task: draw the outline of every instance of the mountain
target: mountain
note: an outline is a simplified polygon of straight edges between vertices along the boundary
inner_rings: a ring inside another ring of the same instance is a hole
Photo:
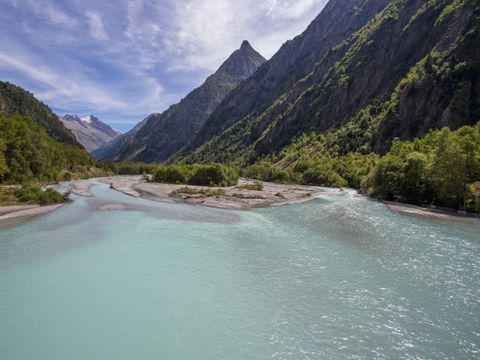
[[[82,117],[75,115],[66,115],[59,118],[67,128],[71,130],[77,139],[85,148],[89,153],[105,145],[120,135],[120,134],[94,116],[93,115]]]
[[[134,147],[135,136],[140,130],[149,120],[154,118],[158,116],[158,112],[150,115],[136,125],[134,128],[127,132],[118,136],[104,146],[97,149],[92,152],[93,156],[98,159],[105,159],[116,158],[118,161],[118,155],[121,149],[127,149],[130,147]]]
[[[57,141],[61,143],[78,146],[81,146],[71,131],[66,128],[60,120],[47,105],[36,99],[33,94],[19,87],[8,82],[0,81],[0,114],[11,116],[16,114],[30,118],[37,124],[44,128],[48,135]]]
[[[67,129],[49,107],[38,100],[30,93],[25,90],[10,83],[0,82],[0,183],[22,183],[34,181],[47,182],[69,180],[73,173],[83,176],[87,176],[89,169],[93,164],[93,160],[75,138],[71,131]]]
[[[252,48],[248,41],[244,41],[239,49],[234,52],[220,67],[213,75],[209,76],[203,84],[194,90],[178,103],[162,113],[149,116],[141,127],[122,137],[120,141],[115,141],[104,148],[94,152],[94,156],[104,159],[117,160],[130,160],[150,162],[161,162],[166,160],[185,145],[190,139],[204,124],[208,117],[229,92],[254,73],[266,60]]]
[[[265,156],[279,153],[303,134],[316,133],[341,155],[350,152],[386,152],[394,139],[409,139],[426,134],[429,130],[446,126],[456,129],[462,125],[474,124],[480,116],[480,2],[473,0],[331,0],[322,12],[301,35],[283,45],[275,56],[227,96],[209,117],[202,128],[172,160],[192,162],[235,162],[239,164],[251,163]]]

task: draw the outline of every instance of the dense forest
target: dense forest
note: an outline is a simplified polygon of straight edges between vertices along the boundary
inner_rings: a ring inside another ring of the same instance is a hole
[[[45,129],[29,118],[18,115],[6,116],[0,114],[0,182],[23,183],[34,180],[45,182],[53,182],[70,179],[71,173],[80,171],[81,167],[86,168],[93,165],[93,161],[86,151],[79,147],[58,142],[48,135]]]
[[[6,116],[20,115],[29,118],[36,124],[42,127],[51,138],[60,143],[81,147],[72,132],[65,127],[56,114],[46,105],[34,97],[33,94],[27,91],[22,88],[8,82],[0,81],[0,113]]]

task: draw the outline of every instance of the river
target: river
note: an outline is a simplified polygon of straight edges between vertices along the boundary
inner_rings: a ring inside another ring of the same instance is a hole
[[[135,199],[110,189],[104,184],[93,182],[93,198],[73,197],[74,201],[55,212],[14,227],[0,229],[0,360],[146,359],[211,360],[243,359],[480,359],[480,220],[450,221],[425,219],[402,215],[351,191],[328,190],[313,201],[303,204],[246,211],[221,210],[183,204],[155,202],[147,199]],[[112,202],[126,204],[128,211],[97,211],[99,205]]]

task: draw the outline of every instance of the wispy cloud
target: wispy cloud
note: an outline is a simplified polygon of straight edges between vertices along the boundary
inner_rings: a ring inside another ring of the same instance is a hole
[[[0,79],[16,83],[35,93],[38,97],[60,112],[101,115],[112,124],[128,123],[132,125],[151,112],[160,112],[182,97],[218,67],[240,44],[246,38],[266,57],[272,56],[282,43],[300,33],[323,7],[326,0],[236,0],[166,0],[161,2],[154,0],[120,0],[113,2],[87,2],[79,0],[64,2],[57,0],[5,0],[0,3]]]
[[[103,22],[100,14],[94,11],[87,11],[86,14],[85,14],[89,22],[90,30],[90,34],[94,39],[103,41],[108,39],[108,36],[104,28]]]

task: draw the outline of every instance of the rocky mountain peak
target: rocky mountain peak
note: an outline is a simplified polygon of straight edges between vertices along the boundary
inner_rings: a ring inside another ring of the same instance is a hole
[[[221,65],[216,74],[221,74],[234,77],[240,77],[245,78],[250,76],[257,70],[259,66],[266,62],[266,59],[253,48],[248,41],[244,40],[242,43],[240,48],[232,53],[228,59]]]
[[[252,46],[251,45],[248,40],[243,40],[243,41],[240,48],[242,50],[254,50]]]
[[[84,146],[87,151],[91,152],[105,145],[112,140],[116,138],[119,134],[109,126],[93,115],[84,116],[72,115],[68,114],[60,118],[60,119],[69,130],[71,130],[79,142]]]
[[[248,41],[243,41],[240,48],[233,52],[214,74],[208,77],[204,84],[190,92],[180,103],[174,105],[161,114],[153,114],[146,119],[132,131],[119,137],[101,149],[95,151],[93,155],[100,159],[129,160],[152,162],[164,162],[172,155],[186,145],[190,139],[204,124],[208,117],[227,95],[243,81],[251,76],[266,60],[257,52],[253,48]]]

